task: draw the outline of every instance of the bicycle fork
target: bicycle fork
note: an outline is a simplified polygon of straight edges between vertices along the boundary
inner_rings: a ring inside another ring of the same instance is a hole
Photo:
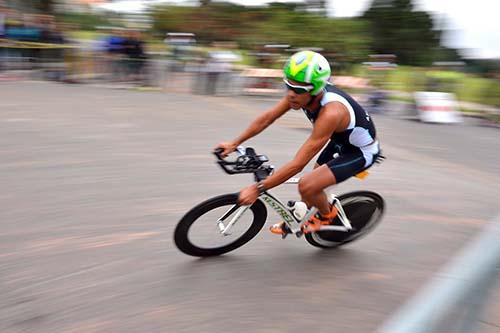
[[[233,206],[221,217],[216,222],[220,232],[223,236],[227,236],[230,235],[229,231],[232,227],[241,217],[250,207],[251,206],[241,206],[237,204]],[[235,211],[236,213],[227,225],[224,224],[224,221],[230,216],[234,213]]]

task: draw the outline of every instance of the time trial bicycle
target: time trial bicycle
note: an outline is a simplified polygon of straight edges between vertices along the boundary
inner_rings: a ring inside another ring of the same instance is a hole
[[[209,199],[195,206],[181,218],[174,232],[174,241],[179,250],[188,255],[204,257],[221,255],[241,247],[255,237],[267,221],[267,212],[266,205],[277,212],[283,220],[286,234],[293,234],[299,238],[303,236],[311,245],[322,248],[335,248],[358,239],[372,231],[381,220],[384,212],[385,204],[383,199],[379,194],[369,191],[356,191],[338,195],[330,195],[331,202],[337,210],[338,214],[330,225],[324,225],[316,232],[304,232],[301,227],[304,222],[309,220],[318,210],[314,207],[308,209],[303,202],[290,201],[286,204],[266,190],[259,197],[251,206],[243,206],[238,204],[238,193],[223,194]],[[228,174],[236,174],[253,173],[256,181],[261,181],[273,173],[275,167],[265,163],[270,161],[265,155],[258,155],[252,147],[245,148],[240,146],[237,150],[238,157],[231,161],[222,156],[222,148],[214,151],[219,166]],[[285,183],[297,184],[300,178],[293,177]]]

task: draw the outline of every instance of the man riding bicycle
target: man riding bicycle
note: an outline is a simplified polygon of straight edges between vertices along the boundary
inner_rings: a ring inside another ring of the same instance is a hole
[[[318,214],[302,225],[304,232],[315,232],[323,225],[330,224],[337,214],[336,209],[330,204],[324,191],[327,187],[341,182],[371,167],[379,155],[380,150],[373,121],[366,111],[348,94],[328,82],[331,72],[328,61],[320,54],[312,51],[301,51],[291,56],[284,68],[284,81],[288,92],[277,104],[257,117],[242,134],[232,141],[219,143],[217,148],[224,148],[223,155],[229,154],[245,141],[258,134],[291,109],[302,109],[313,125],[312,133],[296,153],[295,157],[263,181],[246,187],[240,191],[239,200],[240,205],[252,205],[261,193],[279,185],[298,173],[324,148],[318,158],[313,171],[301,177],[298,187],[302,200],[310,207],[315,206],[318,210]],[[286,234],[284,223],[272,225],[271,232],[278,234]]]

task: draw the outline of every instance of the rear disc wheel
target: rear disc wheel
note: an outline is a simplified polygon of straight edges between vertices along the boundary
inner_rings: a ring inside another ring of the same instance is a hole
[[[322,248],[334,248],[345,244],[351,242],[364,236],[374,229],[381,220],[385,207],[384,199],[376,193],[368,191],[358,191],[344,194],[339,196],[338,198],[353,228],[351,231],[322,231],[306,234],[305,238],[311,245]],[[338,216],[334,221],[333,225],[342,225]]]

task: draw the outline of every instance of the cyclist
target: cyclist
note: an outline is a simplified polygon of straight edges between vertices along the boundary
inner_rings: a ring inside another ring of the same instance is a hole
[[[352,97],[329,82],[331,71],[328,61],[321,54],[310,51],[301,51],[291,56],[284,68],[284,82],[287,89],[286,95],[275,105],[260,115],[234,141],[218,143],[217,148],[224,148],[223,155],[229,154],[245,141],[258,134],[291,109],[302,109],[313,125],[312,133],[299,149],[294,158],[263,181],[243,188],[238,196],[240,204],[249,205],[256,201],[259,195],[264,191],[279,185],[298,173],[324,148],[318,158],[313,171],[302,176],[298,184],[298,189],[302,199],[309,207],[313,206],[318,209],[318,214],[302,225],[304,232],[313,232],[318,230],[321,225],[330,224],[337,214],[336,209],[330,204],[324,191],[329,186],[340,183],[372,166],[379,155],[379,144],[376,138],[376,131],[371,117]],[[283,222],[270,227],[273,233],[287,235]]]

